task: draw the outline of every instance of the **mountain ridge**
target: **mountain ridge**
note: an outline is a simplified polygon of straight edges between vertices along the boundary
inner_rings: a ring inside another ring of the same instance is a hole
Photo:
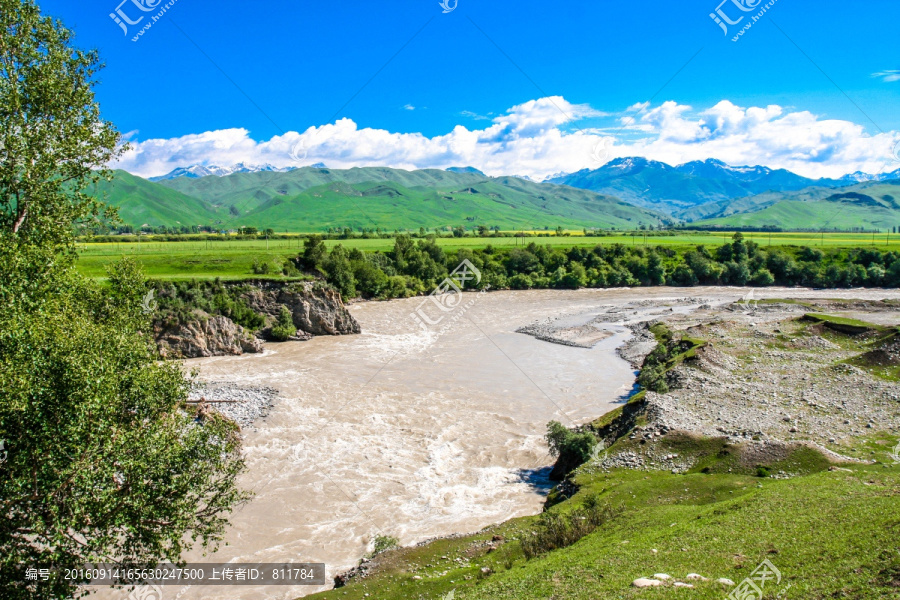
[[[130,225],[172,226],[177,224],[228,229],[244,226],[290,231],[316,231],[331,227],[402,229],[424,227],[428,228],[484,225],[509,229],[566,227],[635,228],[673,222],[662,213],[633,206],[617,198],[582,189],[554,184],[537,183],[514,177],[494,178],[470,171],[460,173],[435,169],[411,171],[381,167],[366,167],[343,170],[306,167],[284,171],[235,172],[225,176],[181,177],[153,182],[119,171],[111,183],[101,185],[96,194],[119,208],[124,222]]]
[[[730,166],[719,160],[694,161],[676,166],[639,157],[617,158],[594,170],[585,169],[565,176],[552,178],[549,182],[588,189],[604,194],[617,196],[635,205],[662,211],[680,219],[684,213],[697,206],[710,203],[748,197],[771,191],[794,191],[813,186],[840,187],[848,184],[839,180],[826,179],[812,180],[783,169],[772,169],[761,166]]]
[[[260,165],[255,165],[241,162],[229,167],[196,164],[186,167],[179,167],[162,176],[149,177],[147,180],[153,182],[157,182],[175,179],[182,177],[191,178],[201,178],[211,176],[223,177],[236,173],[271,172],[289,172],[297,167],[291,167],[279,168],[267,163]]]

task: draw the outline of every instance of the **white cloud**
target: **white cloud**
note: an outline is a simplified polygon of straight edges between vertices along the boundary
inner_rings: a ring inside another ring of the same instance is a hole
[[[409,169],[473,165],[490,175],[525,174],[539,181],[550,174],[597,167],[598,146],[607,157],[641,156],[674,164],[714,157],[733,165],[760,165],[788,169],[810,177],[836,177],[859,170],[874,173],[900,168],[890,151],[900,139],[900,132],[868,134],[862,126],[848,121],[825,119],[806,111],[789,112],[777,105],[744,108],[725,100],[702,111],[671,101],[655,106],[646,103],[633,105],[603,128],[577,129],[576,120],[611,116],[583,104],[573,104],[558,96],[532,100],[513,107],[480,130],[458,125],[446,134],[429,138],[419,133],[397,133],[380,129],[360,128],[350,119],[281,135],[266,141],[253,140],[246,129],[228,129],[170,139],[138,141],[116,166],[142,176],[162,175],[177,167],[198,164],[269,163],[279,167],[308,165],[323,162],[333,169],[375,165]]]
[[[885,82],[893,82],[900,81],[900,70],[886,70],[888,71],[878,72],[873,74],[872,76],[877,78],[881,78]]]
[[[416,110],[416,107],[410,104],[407,104],[403,107],[405,110],[412,111]]]
[[[466,117],[477,120],[491,120],[491,116],[481,115],[472,111],[466,110],[460,111],[460,115]],[[488,113],[491,114],[493,113]]]

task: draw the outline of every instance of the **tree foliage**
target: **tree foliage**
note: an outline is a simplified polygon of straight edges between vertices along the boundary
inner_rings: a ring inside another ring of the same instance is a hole
[[[431,291],[466,259],[481,272],[481,282],[467,281],[467,289],[564,289],[648,286],[740,285],[761,286],[778,285],[829,288],[857,286],[900,287],[900,253],[869,248],[820,250],[806,247],[764,248],[737,233],[732,241],[712,250],[702,244],[693,248],[649,247],[631,247],[620,244],[599,244],[592,248],[582,247],[560,248],[529,243],[525,248],[500,249],[496,248],[444,250],[431,235],[417,241],[407,235],[397,235],[393,251],[368,253],[336,246],[329,255],[323,241],[315,236],[307,241],[308,248],[297,262],[304,263],[308,254],[316,256],[315,263],[327,280],[347,298],[355,296],[384,299],[409,296]]]
[[[119,153],[117,132],[100,115],[93,94],[94,76],[99,66],[97,54],[72,48],[72,34],[56,21],[43,16],[32,0],[0,0],[0,391],[0,435],[6,455],[0,466],[0,588],[4,599],[70,598],[80,592],[57,574],[48,581],[27,581],[25,567],[80,567],[93,561],[133,564],[175,561],[195,542],[214,546],[223,536],[227,513],[246,496],[236,488],[236,478],[243,468],[237,425],[213,414],[192,410],[185,402],[190,384],[178,364],[158,362],[144,299],[148,285],[134,264],[126,261],[113,268],[103,286],[80,277],[74,270],[73,227],[102,212],[102,204],[84,192],[87,186],[105,173],[92,171]]]
[[[294,324],[291,311],[285,306],[282,305],[279,316],[276,323],[272,328],[272,337],[277,341],[286,341],[296,334],[297,328]]]
[[[546,437],[549,447],[551,456],[559,457],[563,463],[567,461],[576,464],[582,464],[589,459],[597,443],[596,438],[590,432],[577,433],[567,428],[557,421],[553,421],[548,424]]]
[[[0,468],[0,549],[0,585],[7,598],[57,598],[74,593],[70,581],[26,582],[22,569],[27,565],[74,567],[90,562],[151,563],[162,559],[176,561],[194,538],[211,545],[221,538],[226,522],[223,515],[243,497],[234,483],[243,466],[237,427],[231,422],[211,415],[200,417],[184,405],[189,385],[177,363],[159,363],[148,335],[149,324],[141,309],[141,291],[146,287],[133,264],[121,264],[111,273],[109,290],[72,275],[65,280],[65,291],[48,296],[37,310],[4,310],[0,320],[0,388],[5,392],[0,409],[0,438],[7,440],[8,457]]]
[[[83,191],[86,186],[109,174],[98,170],[123,150],[117,146],[120,137],[112,124],[100,118],[100,109],[94,97],[95,76],[101,65],[96,52],[76,49],[71,46],[73,34],[58,21],[43,15],[33,0],[0,0],[0,231],[17,236],[18,240],[45,248],[53,248],[69,243],[72,225],[103,211],[102,204]]]

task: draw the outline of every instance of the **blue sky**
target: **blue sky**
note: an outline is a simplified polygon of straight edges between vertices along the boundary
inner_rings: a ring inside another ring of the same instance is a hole
[[[639,154],[673,162],[718,152],[728,162],[758,162],[824,176],[852,170],[892,170],[900,167],[889,160],[894,140],[900,141],[900,81],[890,75],[900,69],[895,26],[900,20],[900,4],[893,0],[869,0],[864,4],[833,1],[777,0],[736,43],[730,40],[770,0],[681,0],[677,2],[478,2],[462,0],[446,15],[437,0],[409,2],[265,2],[178,0],[134,43],[130,38],[169,0],[84,1],[42,0],[40,6],[76,30],[80,45],[98,48],[107,64],[98,93],[104,115],[138,144],[122,166],[145,176],[188,162],[266,161],[274,164],[320,160],[334,167],[373,164],[414,167],[466,160],[497,175],[499,169],[539,177],[557,169],[588,168],[600,156]],[[710,133],[689,132],[735,112],[730,106],[744,110],[740,125]],[[118,7],[133,20],[147,15],[125,35],[109,15]],[[745,18],[725,35],[709,15],[719,7],[729,19]],[[347,119],[306,142],[292,135]],[[763,119],[748,116],[747,109],[780,106]],[[798,131],[818,128],[817,136],[798,148]],[[476,136],[451,135],[460,125]],[[515,119],[497,122],[515,106]],[[745,149],[735,146],[748,137],[755,141]],[[133,2],[157,7],[142,13]],[[562,119],[541,112],[552,107]],[[781,141],[793,148],[772,150]],[[507,141],[518,145],[510,154]]]

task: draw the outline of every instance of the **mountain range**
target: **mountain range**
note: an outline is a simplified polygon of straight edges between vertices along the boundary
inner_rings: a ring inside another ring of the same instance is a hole
[[[900,179],[891,181],[869,181],[839,188],[811,187],[792,192],[769,192],[752,197],[703,205],[696,208],[697,214],[703,216],[698,225],[729,228],[742,227],[760,228],[765,227],[776,227],[786,229],[834,229],[845,230],[855,228],[884,231],[900,226]],[[689,210],[685,216],[692,216]]]
[[[676,166],[643,158],[617,158],[596,170],[586,170],[552,178],[549,182],[573,186],[617,197],[635,205],[662,211],[678,218],[691,219],[704,218],[705,214],[696,210],[698,206],[711,205],[765,193],[798,191],[810,187],[838,188],[858,182],[858,174],[841,179],[810,179],[782,169],[772,169],[760,166],[730,166],[719,160],[696,161]],[[900,179],[900,169],[894,173],[868,177],[875,179]]]
[[[129,225],[171,226],[204,225],[225,229],[248,226],[286,231],[319,231],[332,227],[399,229],[424,227],[431,228],[484,225],[503,229],[574,228],[588,227],[630,229],[673,221],[666,215],[588,190],[547,183],[536,183],[513,177],[488,177],[476,169],[461,169],[457,172],[432,169],[412,171],[379,167],[340,170],[308,167],[288,170],[239,171],[223,176],[180,176],[151,182],[118,170],[112,182],[99,183],[94,192],[101,200],[118,207],[122,220]]]
[[[597,169],[557,175],[540,184],[522,176],[490,177],[472,166],[410,171],[380,167],[329,169],[323,166],[286,168],[239,163],[230,167],[192,165],[149,180],[118,171],[113,182],[100,184],[96,193],[119,208],[124,221],[132,225],[211,225],[221,229],[247,226],[295,231],[314,231],[332,227],[380,227],[384,229],[487,225],[505,229],[570,227],[631,228],[677,222],[726,227],[778,227],[788,229],[846,228],[883,229],[900,223],[900,170],[876,176],[857,173],[838,179],[809,179],[786,170],[755,166],[730,166],[719,160],[696,161],[676,166],[637,157],[616,159]]]
[[[175,179],[183,177],[188,178],[200,178],[210,176],[224,177],[236,173],[273,172],[287,172],[295,169],[293,167],[279,168],[269,164],[257,165],[242,163],[238,163],[230,167],[224,167],[213,165],[206,166],[202,165],[193,165],[186,167],[179,167],[164,175],[149,178],[149,180],[155,182]]]

